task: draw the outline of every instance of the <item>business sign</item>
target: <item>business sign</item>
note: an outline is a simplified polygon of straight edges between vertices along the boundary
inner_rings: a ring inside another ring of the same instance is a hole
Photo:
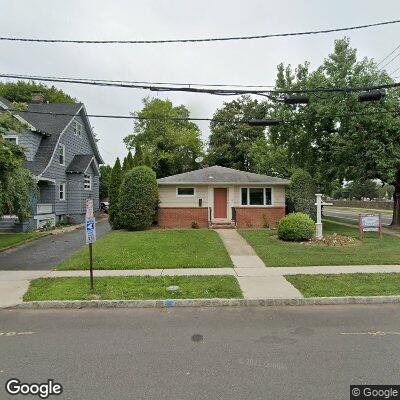
[[[363,237],[363,233],[366,232],[372,231],[374,232],[378,232],[381,237],[382,233],[382,223],[381,214],[360,214],[359,217],[359,226],[360,236]]]
[[[86,244],[90,244],[94,242],[96,239],[95,219],[96,218],[90,218],[86,219]]]

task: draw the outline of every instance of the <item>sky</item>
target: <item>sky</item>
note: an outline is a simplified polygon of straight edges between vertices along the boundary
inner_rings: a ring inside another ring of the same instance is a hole
[[[199,1],[177,0],[154,0],[150,1],[122,0],[105,1],[101,0],[0,0],[0,36],[101,40],[116,40],[193,38],[250,35],[315,30],[366,24],[400,18],[400,2],[396,0],[338,0],[332,1],[310,0],[239,0],[203,0]],[[188,44],[118,45],[94,45],[0,42],[0,72],[5,73],[99,79],[259,85],[274,85],[277,66],[281,62],[294,65],[309,61],[313,70],[332,51],[334,40],[348,36],[361,57],[367,56],[379,61],[400,44],[400,24],[355,31],[300,37],[276,38],[244,41]],[[57,83],[58,87],[84,103],[89,114],[112,114],[125,115],[141,109],[143,98],[149,96],[170,99],[175,105],[184,104],[190,111],[192,117],[210,117],[226,101],[234,99],[203,94],[175,93],[156,93],[135,89],[113,88]],[[92,119],[91,123],[99,140],[99,149],[106,163],[113,164],[117,156],[124,157],[127,152],[122,139],[133,132],[133,120]],[[199,124],[203,140],[207,141],[210,126],[205,122]],[[400,66],[400,56],[387,67],[388,73]]]

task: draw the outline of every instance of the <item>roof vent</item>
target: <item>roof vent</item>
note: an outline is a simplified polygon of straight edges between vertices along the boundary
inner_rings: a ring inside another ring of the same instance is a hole
[[[214,177],[210,175],[209,177],[208,175],[208,179],[213,179]]]

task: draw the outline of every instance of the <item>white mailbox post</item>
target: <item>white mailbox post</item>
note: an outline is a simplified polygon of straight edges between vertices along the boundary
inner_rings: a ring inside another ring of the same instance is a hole
[[[327,203],[322,200],[322,194],[316,194],[316,201],[315,205],[317,206],[317,213],[316,232],[316,238],[320,240],[321,239],[323,238],[322,214],[322,206],[325,205],[333,205],[333,203]]]

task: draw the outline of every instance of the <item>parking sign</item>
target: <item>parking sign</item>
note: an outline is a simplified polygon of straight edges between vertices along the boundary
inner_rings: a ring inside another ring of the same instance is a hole
[[[88,218],[86,221],[86,244],[90,244],[94,242],[96,239],[95,219],[96,218]]]

